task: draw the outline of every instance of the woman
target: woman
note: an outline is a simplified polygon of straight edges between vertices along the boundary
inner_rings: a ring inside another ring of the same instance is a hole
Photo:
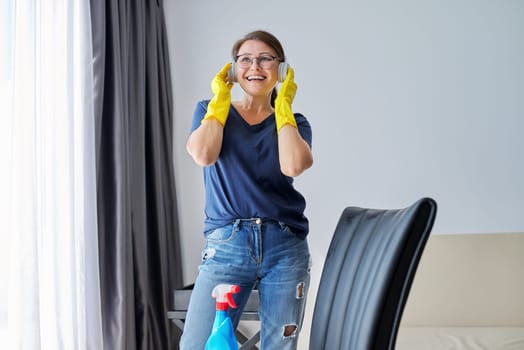
[[[298,335],[302,323],[309,280],[308,219],[304,216],[305,200],[293,187],[293,178],[312,166],[311,142],[312,138],[310,124],[303,115],[292,113],[291,105],[297,89],[292,68],[288,68],[286,76],[277,93],[276,88],[280,68],[286,68],[284,51],[277,38],[265,31],[255,31],[238,40],[232,49],[233,65],[232,72],[244,92],[242,100],[230,102],[232,85],[227,77],[232,65],[227,63],[214,79],[211,85],[214,95],[211,100],[199,102],[194,113],[192,131],[187,143],[187,150],[197,164],[203,167],[206,198],[204,234],[207,240],[202,255],[202,261],[192,294],[180,349],[203,349],[212,327],[215,306],[211,294],[214,287],[221,283],[240,285],[240,293],[234,296],[238,308],[229,310],[234,326],[238,325],[242,310],[252,289],[257,286],[260,298],[259,313],[261,324],[261,349],[268,350],[296,349]]]

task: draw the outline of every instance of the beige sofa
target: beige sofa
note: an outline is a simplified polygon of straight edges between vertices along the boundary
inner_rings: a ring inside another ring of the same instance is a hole
[[[397,350],[453,349],[482,350],[524,350],[524,233],[512,234],[483,234],[431,235],[419,265],[402,319],[396,346]]]

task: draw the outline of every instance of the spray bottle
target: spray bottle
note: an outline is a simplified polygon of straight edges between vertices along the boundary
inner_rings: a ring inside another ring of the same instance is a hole
[[[236,304],[233,299],[232,295],[239,292],[241,288],[237,285],[225,284],[218,284],[213,290],[212,295],[216,300],[216,314],[211,334],[206,343],[205,350],[238,350],[238,346],[233,327],[232,322],[227,312],[229,307],[236,308]]]

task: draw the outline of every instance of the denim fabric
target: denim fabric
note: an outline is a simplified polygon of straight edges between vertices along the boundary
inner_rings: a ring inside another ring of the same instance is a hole
[[[211,331],[215,315],[215,303],[211,295],[213,288],[220,283],[236,284],[241,287],[240,293],[233,295],[238,308],[229,310],[235,328],[238,325],[241,313],[253,287],[257,284],[260,298],[259,313],[261,324],[261,337],[260,350],[279,350],[296,349],[298,337],[302,324],[310,277],[310,256],[307,240],[298,237],[285,224],[270,220],[254,219],[239,219],[232,224],[216,229],[208,235],[202,255],[202,261],[192,294],[180,346],[182,350],[203,350]],[[289,335],[285,335],[286,327],[293,332]]]

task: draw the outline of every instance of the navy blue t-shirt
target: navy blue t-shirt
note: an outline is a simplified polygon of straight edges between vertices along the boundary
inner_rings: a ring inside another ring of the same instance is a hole
[[[218,158],[215,164],[203,168],[206,198],[205,209],[205,225],[204,230],[206,234],[215,229],[231,223],[237,219],[259,218],[272,219],[287,224],[293,232],[302,237],[307,235],[309,228],[307,219],[304,215],[305,199],[293,186],[293,179],[281,173],[278,156],[278,142],[274,113],[258,125],[249,125],[240,115],[232,105],[224,129],[222,148]],[[294,113],[299,132],[304,140],[311,146],[312,140],[312,134],[310,124],[302,114]],[[197,129],[206,113],[209,100],[198,102],[193,117],[191,132]]]

